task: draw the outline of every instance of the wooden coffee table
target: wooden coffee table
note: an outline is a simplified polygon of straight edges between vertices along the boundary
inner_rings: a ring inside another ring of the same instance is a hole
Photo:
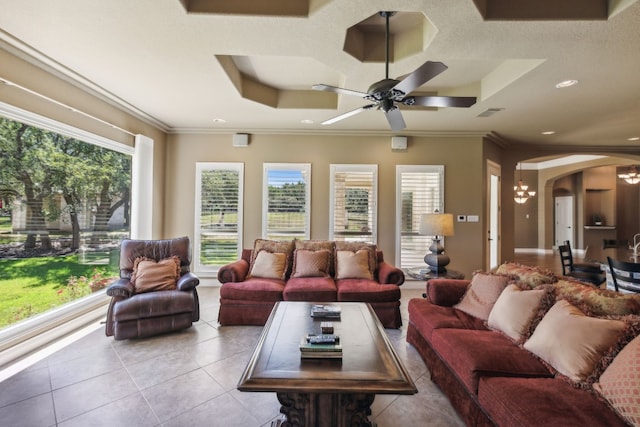
[[[416,394],[417,389],[390,342],[384,329],[370,305],[366,303],[330,303],[341,307],[341,319],[332,320],[335,332],[340,338],[343,349],[343,359],[300,359],[299,343],[309,333],[320,333],[320,322],[329,320],[310,317],[311,303],[301,302],[278,302],[274,308],[238,385],[238,390],[253,392],[275,392],[281,405],[281,412],[287,417],[282,426],[312,426],[331,427],[354,426],[373,426],[368,417],[376,394]]]

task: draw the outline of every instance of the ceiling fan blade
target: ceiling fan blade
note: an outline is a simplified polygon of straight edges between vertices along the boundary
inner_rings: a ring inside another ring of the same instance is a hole
[[[396,85],[393,89],[403,92],[405,95],[410,93],[417,88],[446,70],[448,67],[440,62],[427,61],[421,66],[406,77]]]
[[[406,128],[406,125],[399,108],[395,107],[384,113],[390,126],[393,131],[398,131]]]
[[[407,101],[413,99],[413,103],[408,101],[406,105],[417,105],[429,107],[469,107],[475,104],[477,100],[476,97],[460,97],[438,96],[416,96],[407,98]]]
[[[363,111],[368,110],[376,106],[376,104],[369,104],[354,110],[344,113],[333,118],[327,120],[321,123],[323,125],[327,125],[332,124],[352,116],[357,114]]]
[[[367,96],[369,94],[353,90],[331,86],[323,84],[317,84],[312,86],[313,90],[332,92],[345,95],[349,95],[363,97]]]

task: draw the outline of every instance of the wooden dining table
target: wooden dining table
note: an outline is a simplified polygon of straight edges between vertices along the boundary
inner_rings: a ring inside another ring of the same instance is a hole
[[[636,263],[640,263],[640,255],[634,253],[634,251],[627,245],[621,246],[603,248],[602,246],[588,246],[584,255],[584,260],[590,262],[596,262],[604,265],[608,265],[607,257],[623,261]]]

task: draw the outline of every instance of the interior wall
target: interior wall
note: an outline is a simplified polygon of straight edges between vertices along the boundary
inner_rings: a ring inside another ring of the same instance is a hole
[[[522,249],[534,249],[538,248],[538,211],[539,199],[537,195],[522,204],[514,203],[513,198],[514,194],[512,189],[510,193],[514,204],[514,221],[515,229],[514,240],[515,248]],[[521,175],[524,185],[528,185],[528,190],[538,192],[537,183],[537,178],[538,172],[534,170],[524,170],[516,173],[517,176],[515,180],[516,184]]]
[[[173,177],[167,184],[166,234],[170,236],[194,235],[195,162],[244,162],[244,247],[252,247],[253,241],[261,235],[262,183],[262,163],[311,163],[311,186],[312,192],[311,239],[327,239],[329,234],[329,210],[330,182],[329,169],[331,164],[378,164],[378,245],[384,252],[385,260],[395,263],[395,237],[396,165],[428,164],[445,166],[445,211],[458,215],[478,215],[480,222],[455,223],[455,236],[446,238],[445,249],[451,259],[450,268],[463,271],[469,278],[473,271],[483,267],[483,170],[481,138],[466,138],[408,137],[408,150],[392,151],[390,136],[293,135],[251,134],[249,146],[242,148],[231,147],[232,134],[169,134],[167,175]]]
[[[59,73],[34,65],[34,61],[27,61],[5,50],[0,47],[0,78],[7,80],[13,84],[0,84],[0,101],[33,113],[41,115],[129,146],[134,146],[134,135],[141,134],[154,140],[154,176],[159,177],[153,181],[153,217],[152,222],[153,238],[164,238],[164,220],[163,216],[165,195],[165,169],[166,135],[161,129],[116,107],[101,96],[59,77]]]

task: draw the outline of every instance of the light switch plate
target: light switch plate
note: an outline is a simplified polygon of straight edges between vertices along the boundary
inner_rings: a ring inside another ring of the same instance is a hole
[[[470,222],[479,222],[479,216],[477,215],[467,215],[467,221]]]

